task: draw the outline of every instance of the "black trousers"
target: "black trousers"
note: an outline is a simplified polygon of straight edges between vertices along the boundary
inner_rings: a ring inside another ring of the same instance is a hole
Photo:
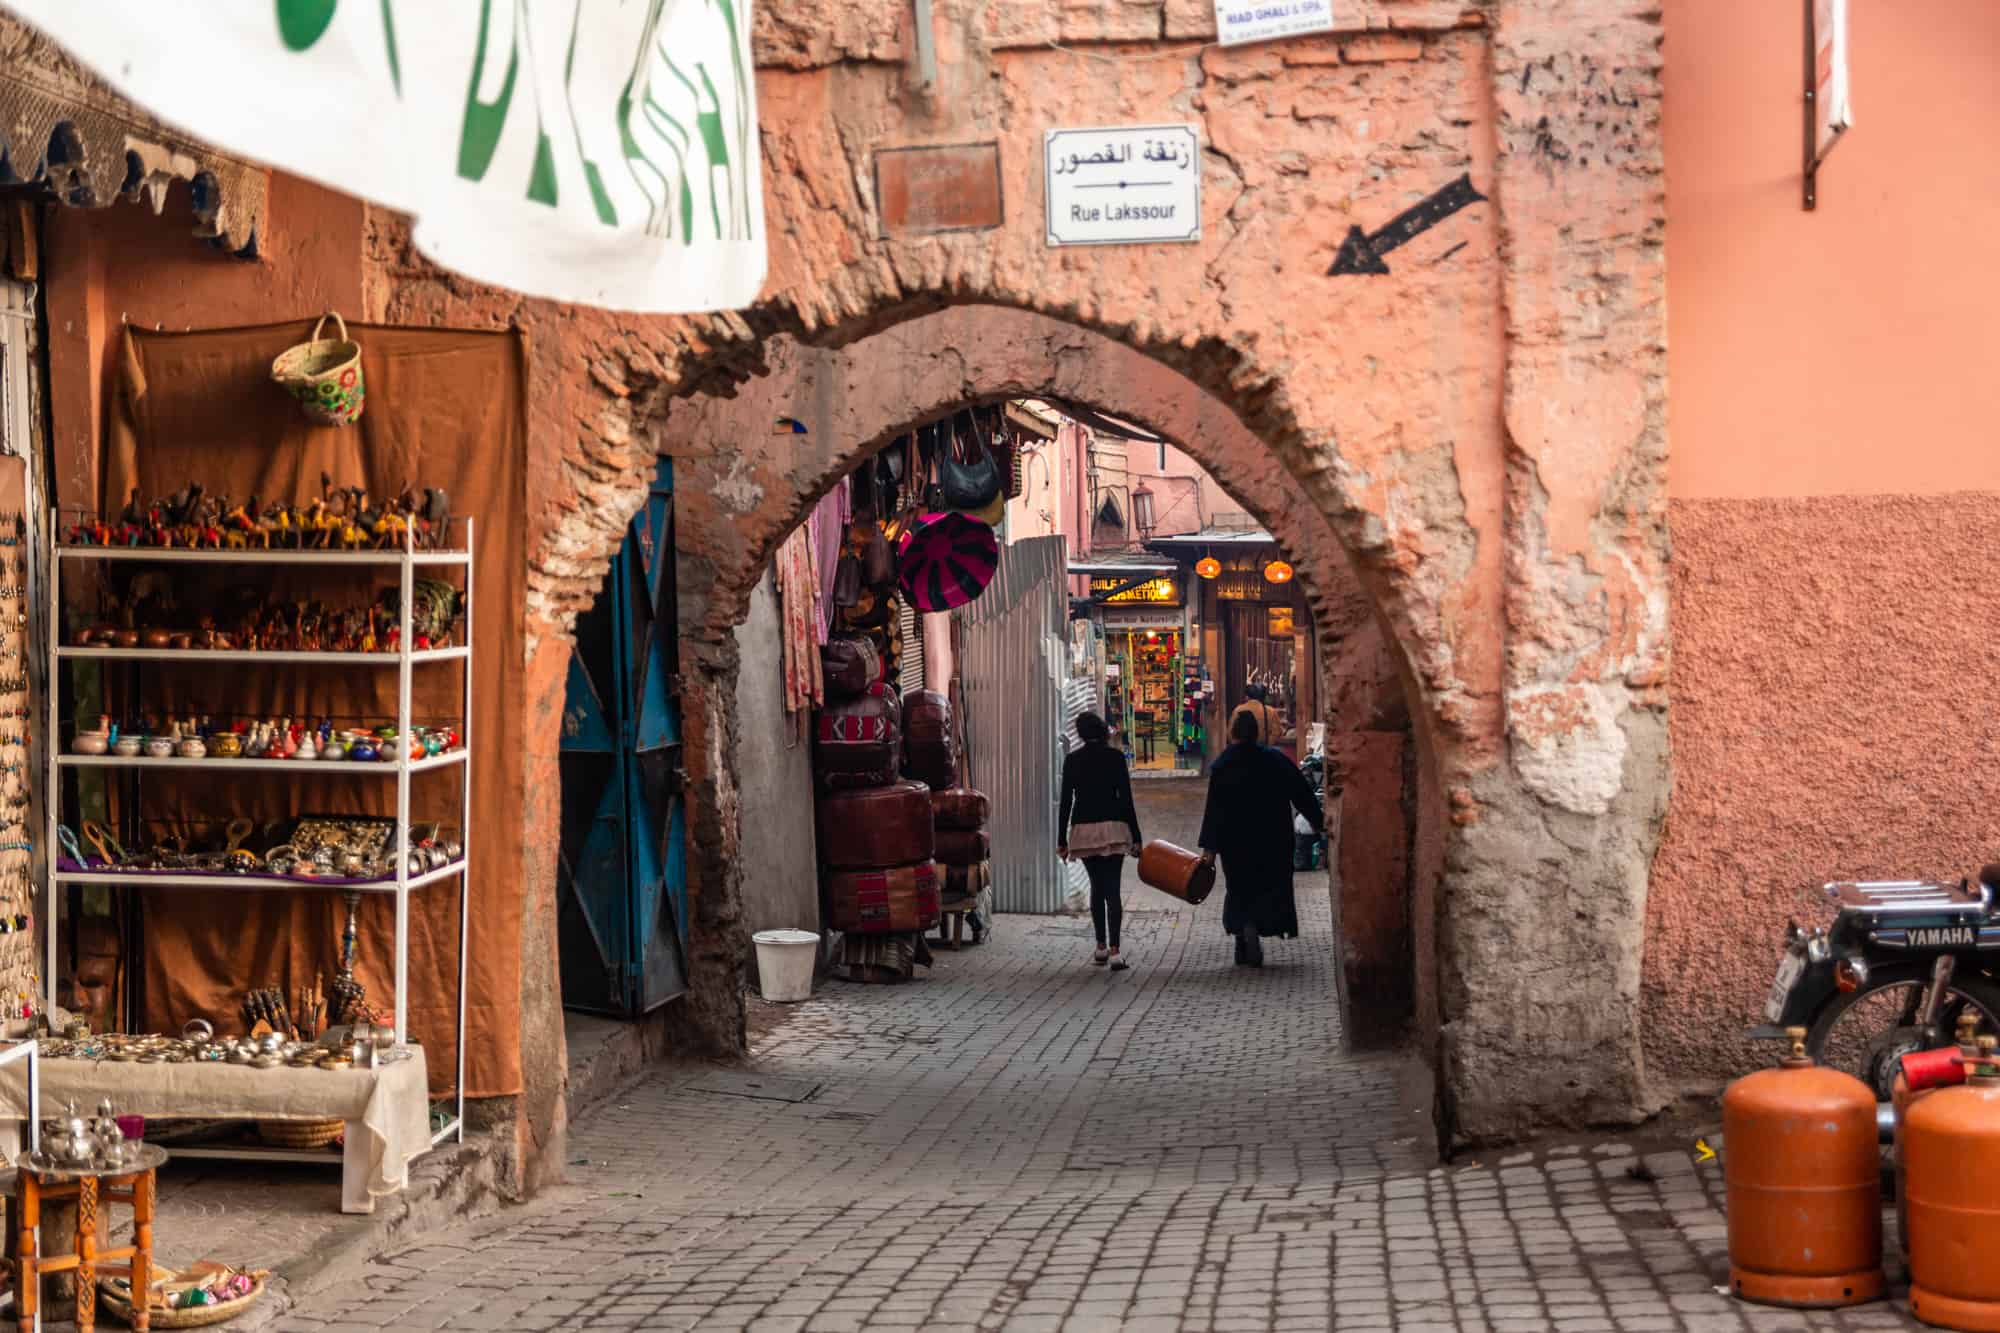
[[[1098,948],[1119,948],[1122,913],[1121,889],[1123,856],[1083,857],[1084,864],[1091,886],[1090,903]]]

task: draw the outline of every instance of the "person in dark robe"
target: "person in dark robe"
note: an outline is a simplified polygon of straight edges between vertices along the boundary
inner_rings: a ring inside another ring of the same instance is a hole
[[[1229,747],[1211,765],[1206,805],[1199,843],[1205,861],[1221,860],[1226,887],[1223,925],[1236,940],[1236,964],[1260,968],[1263,962],[1262,937],[1295,938],[1299,929],[1292,886],[1294,809],[1318,832],[1324,825],[1320,800],[1299,768],[1281,752],[1260,744],[1258,719],[1241,711],[1232,720]]]

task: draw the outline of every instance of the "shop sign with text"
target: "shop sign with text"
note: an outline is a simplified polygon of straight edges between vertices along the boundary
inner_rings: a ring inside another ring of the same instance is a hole
[[[1192,125],[1056,129],[1045,132],[1046,232],[1050,246],[1199,241],[1201,233],[1200,190],[1202,164],[1198,130]]]
[[[1328,31],[1333,28],[1332,0],[1214,0],[1218,37],[1222,45],[1234,45]]]
[[[1131,581],[1125,578],[1098,575],[1091,578],[1090,587],[1091,595],[1112,604],[1130,604],[1179,605],[1180,595],[1177,581],[1171,577],[1155,578],[1120,591],[1115,591]]]

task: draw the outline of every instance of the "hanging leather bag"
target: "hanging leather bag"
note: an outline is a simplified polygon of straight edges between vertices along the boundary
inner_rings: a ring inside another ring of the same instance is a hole
[[[820,649],[824,687],[828,698],[853,698],[863,693],[883,677],[881,654],[868,639],[854,635],[835,635]]]
[[[893,589],[896,578],[896,565],[894,552],[874,515],[857,514],[851,525],[850,540],[859,558],[862,584],[869,589]]]
[[[998,466],[982,438],[972,414],[967,412],[954,419],[949,432],[951,443],[966,450],[968,456],[962,460],[956,456],[958,449],[948,445],[939,450],[938,461],[940,488],[947,508],[967,512],[984,510],[1002,493],[1002,480]]]

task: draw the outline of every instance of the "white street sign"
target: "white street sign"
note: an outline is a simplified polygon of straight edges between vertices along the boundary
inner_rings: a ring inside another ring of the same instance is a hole
[[[1047,240],[1051,246],[1199,241],[1201,232],[1200,187],[1202,165],[1198,130],[1192,125],[1053,129],[1045,133]]]
[[[1328,31],[1334,27],[1332,0],[1214,0],[1219,41],[1225,46]]]

